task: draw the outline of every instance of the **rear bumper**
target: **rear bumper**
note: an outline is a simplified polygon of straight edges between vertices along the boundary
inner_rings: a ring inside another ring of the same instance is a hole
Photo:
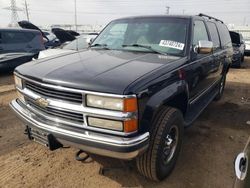
[[[136,157],[142,153],[147,149],[149,141],[149,132],[129,138],[117,136],[113,136],[80,129],[72,128],[71,126],[63,125],[42,118],[37,116],[33,113],[29,111],[25,105],[16,99],[11,102],[10,105],[12,109],[23,122],[30,127],[53,135],[61,144],[66,145],[72,146],[80,149],[86,152],[110,157],[115,158],[128,160]]]

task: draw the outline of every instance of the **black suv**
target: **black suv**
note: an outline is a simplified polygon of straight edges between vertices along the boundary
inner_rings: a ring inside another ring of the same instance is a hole
[[[126,160],[135,159],[139,171],[145,176],[156,181],[162,180],[173,170],[182,144],[184,128],[190,126],[208,104],[214,100],[219,100],[223,93],[227,73],[231,64],[232,52],[232,45],[228,29],[223,22],[214,18],[201,14],[197,16],[147,16],[123,18],[111,22],[92,43],[89,49],[49,58],[33,61],[19,67],[15,70],[15,82],[19,97],[11,102],[10,106],[24,122],[29,138],[47,146],[52,150],[65,144],[76,147],[86,152]]]
[[[245,43],[244,43],[242,34],[232,31],[230,31],[230,34],[232,42],[233,47],[233,51],[232,66],[234,66],[240,68],[242,63],[243,63],[244,59],[245,45]]]

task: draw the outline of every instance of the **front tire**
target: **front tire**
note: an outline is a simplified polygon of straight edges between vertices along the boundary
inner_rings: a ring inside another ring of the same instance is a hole
[[[183,126],[183,117],[181,112],[177,109],[169,107],[165,107],[160,110],[152,126],[149,147],[145,153],[141,156],[136,159],[137,167],[138,171],[143,175],[151,180],[158,181],[162,180],[168,176],[173,170],[177,160],[180,150],[182,143],[184,129]]]

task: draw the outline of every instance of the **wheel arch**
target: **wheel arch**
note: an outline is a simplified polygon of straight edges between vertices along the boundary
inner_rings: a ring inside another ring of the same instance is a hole
[[[187,83],[184,81],[179,81],[181,82],[174,83],[158,92],[149,98],[149,99],[146,105],[143,113],[140,119],[142,120],[141,123],[144,130],[145,128],[148,132],[149,131],[152,123],[157,114],[163,107],[167,106],[175,108],[181,111],[184,117],[187,112],[188,108],[188,104],[189,94]]]

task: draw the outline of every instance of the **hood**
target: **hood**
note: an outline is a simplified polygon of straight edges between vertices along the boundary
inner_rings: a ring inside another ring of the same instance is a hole
[[[46,58],[48,57],[57,55],[67,53],[72,53],[73,50],[61,49],[47,49],[49,50],[44,50],[39,52],[38,59]]]
[[[56,57],[33,61],[20,66],[16,70],[16,72],[24,76],[35,80],[62,86],[86,90],[117,94],[122,94],[127,86],[140,78],[144,75],[164,65],[170,65],[181,57],[167,56],[151,53],[146,53],[118,51],[96,50],[87,50],[85,51],[77,52]]]
[[[72,41],[76,39],[76,37],[70,33],[65,30],[64,30],[60,28],[53,28],[52,31],[60,41],[62,43],[69,41]]]
[[[48,40],[49,40],[47,37],[40,28],[31,23],[31,22],[23,20],[24,21],[19,21],[18,23],[21,28],[26,29],[30,29],[37,30],[41,32],[42,36]]]

